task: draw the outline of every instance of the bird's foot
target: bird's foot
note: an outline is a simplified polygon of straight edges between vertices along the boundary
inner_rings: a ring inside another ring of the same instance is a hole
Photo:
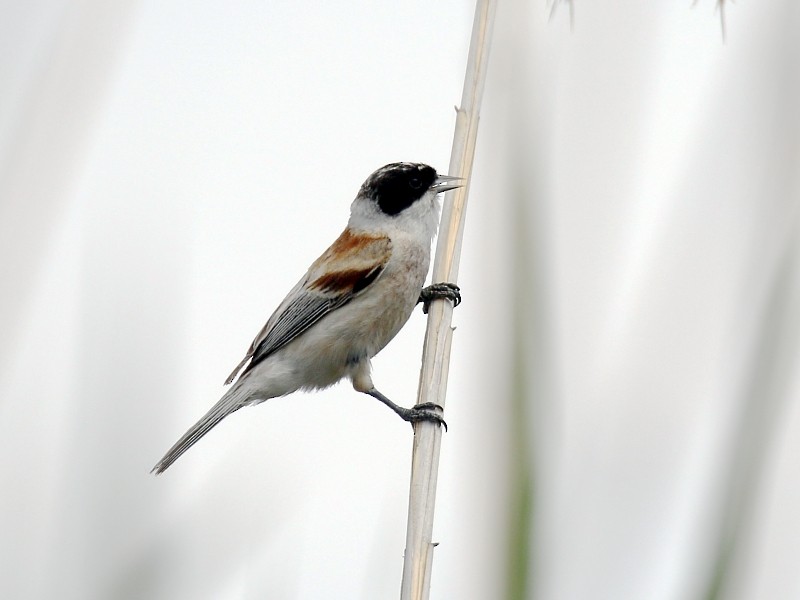
[[[429,312],[430,303],[434,300],[439,299],[449,299],[453,304],[454,309],[461,303],[460,287],[455,284],[445,282],[433,284],[422,289],[418,301],[423,303],[423,313],[426,314]]]
[[[419,421],[430,421],[443,426],[447,432],[447,425],[442,416],[443,408],[435,403],[424,403],[416,405],[411,408],[405,408],[396,404],[377,390],[373,388],[365,392],[382,402],[390,408],[404,420],[413,424]]]
[[[429,421],[444,427],[445,431],[448,429],[446,421],[442,418],[443,406],[430,402],[426,403],[418,404],[411,408],[398,407],[400,410],[395,411],[405,420],[413,424],[419,421]]]

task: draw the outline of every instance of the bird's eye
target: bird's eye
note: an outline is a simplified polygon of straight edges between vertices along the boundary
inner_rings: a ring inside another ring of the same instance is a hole
[[[418,178],[414,177],[409,180],[409,184],[411,188],[415,189],[419,189],[421,186],[421,180]]]

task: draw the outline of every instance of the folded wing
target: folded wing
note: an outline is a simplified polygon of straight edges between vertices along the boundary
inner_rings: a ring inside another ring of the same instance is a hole
[[[226,380],[226,384],[231,383],[243,367],[249,362],[242,375],[272,354],[292,341],[326,315],[349,302],[363,292],[380,277],[391,256],[392,248],[391,240],[387,237],[356,233],[346,229],[328,250],[313,263],[304,277],[293,289],[270,318],[254,340],[244,358]]]

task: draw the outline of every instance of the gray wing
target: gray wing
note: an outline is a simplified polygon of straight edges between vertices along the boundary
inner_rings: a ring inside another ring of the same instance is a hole
[[[230,384],[245,365],[249,363],[242,373],[243,376],[257,364],[292,341],[329,313],[346,304],[370,286],[382,273],[391,255],[391,242],[388,237],[354,236],[346,231],[312,266],[307,274],[295,287],[270,318],[254,340],[244,358],[224,382]]]

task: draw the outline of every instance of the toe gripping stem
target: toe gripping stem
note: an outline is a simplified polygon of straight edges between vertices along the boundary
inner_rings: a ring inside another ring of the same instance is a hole
[[[438,299],[447,299],[452,302],[455,309],[461,302],[460,288],[456,284],[444,282],[433,284],[422,289],[417,303],[423,303],[423,313],[428,314],[431,302]]]

